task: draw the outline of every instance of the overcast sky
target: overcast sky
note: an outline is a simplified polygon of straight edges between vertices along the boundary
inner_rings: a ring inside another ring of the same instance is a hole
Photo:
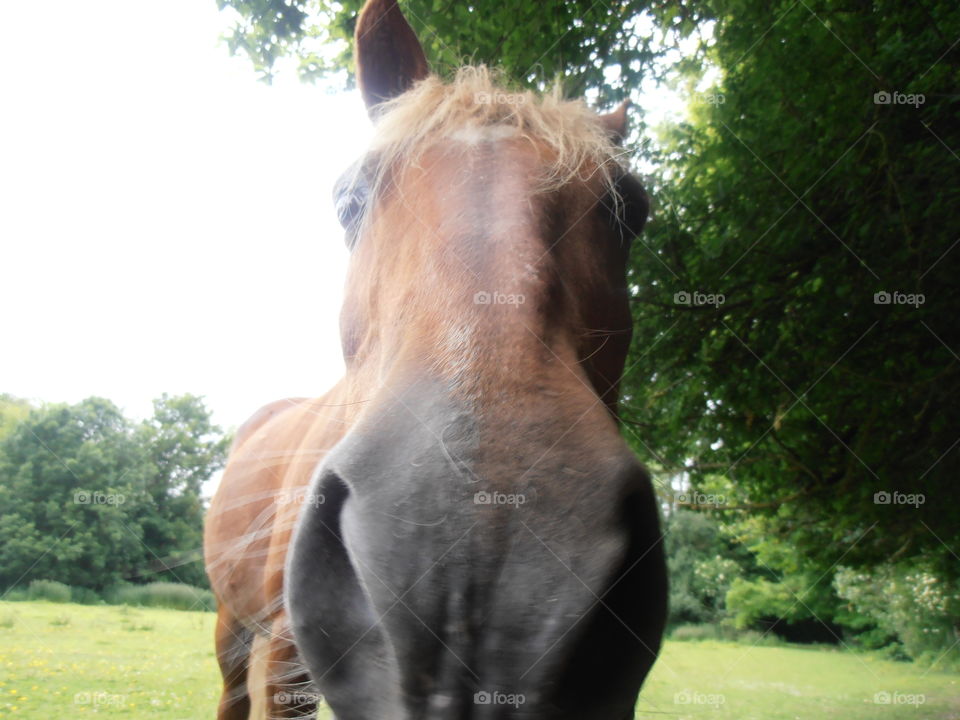
[[[238,425],[262,404],[287,395],[318,395],[342,373],[337,324],[346,253],[329,196],[334,179],[364,149],[371,130],[357,93],[330,94],[284,73],[272,87],[258,82],[248,60],[230,57],[218,39],[228,24],[212,0],[52,0],[6,4],[0,56],[0,306],[3,310],[0,390],[41,402],[75,402],[92,394],[110,398],[135,418],[150,414],[150,401],[162,392],[205,395],[217,421],[226,427]],[[650,108],[662,107],[646,88],[639,97]]]
[[[0,100],[0,300],[3,310],[0,391],[44,401],[76,401],[93,394],[111,398],[134,416],[149,414],[150,400],[163,392],[204,394],[222,425],[240,424],[259,405],[282,396],[321,393],[342,372],[336,322],[346,254],[330,200],[333,179],[365,146],[370,126],[356,94],[329,95],[321,88],[301,85],[290,73],[270,88],[258,82],[248,62],[230,58],[217,39],[226,27],[212,0],[120,0],[89,2],[6,3],[0,58],[3,76]]]

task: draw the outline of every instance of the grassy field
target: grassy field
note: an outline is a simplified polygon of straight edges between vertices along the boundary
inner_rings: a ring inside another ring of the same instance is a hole
[[[36,718],[83,716],[166,717],[172,720],[213,719],[218,692],[218,675],[212,650],[213,614],[106,606],[97,607],[40,602],[0,603],[0,718]],[[960,678],[956,675],[878,659],[875,655],[791,647],[761,647],[708,641],[669,643],[644,689],[636,718],[705,718],[740,720],[782,720],[838,718],[845,720],[945,720],[960,717]]]

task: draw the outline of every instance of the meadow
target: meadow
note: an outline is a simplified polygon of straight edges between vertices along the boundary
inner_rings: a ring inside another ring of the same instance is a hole
[[[39,602],[0,602],[0,718],[46,719],[52,715],[212,720],[218,695],[219,679],[212,646],[213,613],[116,606],[94,606]],[[789,720],[832,717],[848,720],[944,720],[960,718],[960,678],[956,674],[883,659],[876,654],[797,646],[754,647],[747,644],[713,641],[668,642],[645,688],[635,716],[646,720],[660,717],[753,720]],[[332,717],[324,707],[318,716],[323,720]]]

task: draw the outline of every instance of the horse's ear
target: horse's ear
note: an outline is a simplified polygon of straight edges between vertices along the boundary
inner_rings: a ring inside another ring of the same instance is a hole
[[[630,100],[624,100],[614,111],[599,116],[599,120],[606,129],[613,139],[618,145],[622,144],[626,137],[628,130],[628,109],[630,105]]]
[[[370,115],[375,118],[377,106],[409,89],[415,82],[427,76],[429,72],[425,55],[418,39],[402,13],[396,0],[368,0],[361,12],[356,26],[355,39],[355,56],[358,85]]]

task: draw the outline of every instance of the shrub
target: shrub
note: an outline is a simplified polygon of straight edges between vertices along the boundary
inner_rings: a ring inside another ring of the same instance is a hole
[[[765,647],[783,645],[782,641],[772,633],[764,634],[755,630],[744,630],[738,629],[728,624],[688,624],[678,626],[668,635],[671,640],[684,642],[710,640],[719,640],[735,642],[748,645]]]
[[[954,619],[960,614],[960,585],[939,577],[933,568],[921,561],[907,561],[902,563],[877,566],[869,573],[842,567],[838,568],[834,581],[838,594],[859,611],[875,620],[879,630],[896,636],[907,654],[912,658],[927,664],[940,663],[951,666],[960,663],[960,652],[957,648],[957,632]]]
[[[72,591],[71,587],[60,582],[47,580],[34,580],[29,585],[27,591],[27,599],[32,600],[45,600],[53,602],[68,603],[71,601]]]
[[[216,607],[214,597],[211,591],[179,583],[156,582],[144,585],[124,585],[113,588],[107,594],[108,602],[133,606],[154,607],[183,610],[215,611]]]
[[[785,646],[785,642],[778,636],[772,632],[765,633],[751,629],[745,630],[735,630],[735,637],[736,641],[742,644],[753,646],[767,647]]]
[[[72,587],[71,601],[78,604],[90,605],[101,604],[103,601],[96,591],[89,588],[79,587]]]
[[[689,641],[712,640],[720,639],[720,630],[712,625],[700,624],[684,624],[676,627],[670,634],[670,639],[677,641]]]

